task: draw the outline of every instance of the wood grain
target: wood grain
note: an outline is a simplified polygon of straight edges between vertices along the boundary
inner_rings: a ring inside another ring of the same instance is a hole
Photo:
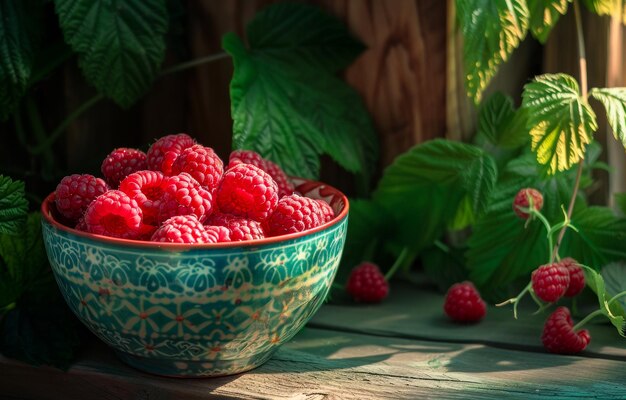
[[[287,344],[265,365],[248,373],[223,378],[182,380],[155,377],[130,369],[115,359],[104,345],[97,343],[67,374],[53,369],[35,368],[1,358],[0,395],[16,399],[68,400],[89,399],[206,399],[210,398],[279,399],[413,399],[418,398],[463,399],[473,398],[490,399],[515,398],[533,399],[558,398],[591,398],[620,399],[625,389],[622,372],[626,363],[620,361],[548,355],[497,349],[482,345],[421,341],[347,333],[308,328]]]

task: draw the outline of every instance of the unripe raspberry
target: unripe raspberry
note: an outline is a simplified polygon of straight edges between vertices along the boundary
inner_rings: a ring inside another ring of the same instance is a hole
[[[520,218],[525,219],[529,219],[530,214],[524,210],[531,207],[538,211],[542,210],[543,204],[543,197],[541,193],[535,189],[531,188],[524,188],[519,191],[516,196],[513,203],[513,210]]]

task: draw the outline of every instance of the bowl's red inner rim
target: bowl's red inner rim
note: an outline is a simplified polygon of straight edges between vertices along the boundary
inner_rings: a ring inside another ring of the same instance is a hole
[[[339,190],[329,185],[320,182],[307,180],[307,182],[317,183],[334,192],[339,195],[344,206],[340,213],[327,223],[306,231],[273,237],[261,239],[233,242],[202,244],[187,244],[155,242],[125,239],[111,237],[83,232],[67,226],[55,220],[50,209],[50,205],[54,202],[55,192],[50,193],[45,199],[41,206],[41,212],[44,219],[55,228],[73,235],[112,245],[117,245],[127,247],[135,247],[185,251],[193,249],[213,249],[222,248],[255,247],[285,242],[325,230],[339,223],[347,216],[349,209],[349,203],[347,197]]]

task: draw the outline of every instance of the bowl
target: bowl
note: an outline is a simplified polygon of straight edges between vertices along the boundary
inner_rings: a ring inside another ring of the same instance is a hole
[[[324,301],[337,270],[345,240],[349,205],[347,199],[340,191],[323,183],[294,178],[297,191],[307,196],[327,200],[337,216],[330,222],[309,231],[277,237],[241,242],[187,245],[126,240],[85,233],[63,225],[54,206],[54,192],[42,204],[43,237],[48,257],[57,283],[68,305],[80,320],[98,337],[114,349],[121,360],[138,369],[154,374],[181,377],[223,376],[247,371],[267,361],[281,344],[291,339],[313,315]]]

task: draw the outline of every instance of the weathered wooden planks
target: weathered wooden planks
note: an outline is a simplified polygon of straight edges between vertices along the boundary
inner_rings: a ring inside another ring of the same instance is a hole
[[[390,399],[435,398],[462,399],[472,398],[493,399],[511,398],[544,399],[548,397],[621,399],[626,389],[623,379],[624,362],[580,357],[564,357],[492,348],[488,346],[379,337],[308,328],[286,345],[264,366],[248,373],[226,378],[181,380],[154,377],[135,371],[116,360],[101,343],[96,346],[67,373],[49,369],[35,368],[0,358],[0,397],[19,399],[183,399],[229,398],[298,399]]]

